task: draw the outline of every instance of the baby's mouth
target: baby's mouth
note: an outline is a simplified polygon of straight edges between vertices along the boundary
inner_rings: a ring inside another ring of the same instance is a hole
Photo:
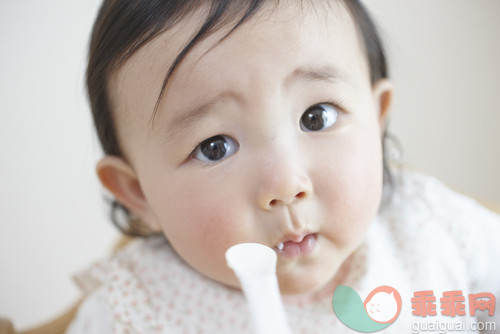
[[[278,243],[274,248],[278,255],[281,255],[290,258],[295,258],[303,256],[307,256],[311,254],[315,250],[317,242],[317,233],[313,233],[298,237],[293,240],[286,240]]]

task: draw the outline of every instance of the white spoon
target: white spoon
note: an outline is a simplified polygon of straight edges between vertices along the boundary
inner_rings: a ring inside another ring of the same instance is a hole
[[[246,298],[255,328],[257,334],[290,334],[291,332],[288,325],[279,289],[276,273],[277,254],[274,250],[264,245],[255,243],[243,243],[232,246],[228,249],[225,254],[228,266],[233,270],[241,283],[241,287]]]

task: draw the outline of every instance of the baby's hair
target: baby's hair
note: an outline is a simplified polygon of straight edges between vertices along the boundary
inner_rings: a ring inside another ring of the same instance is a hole
[[[195,35],[177,56],[166,74],[152,116],[153,120],[170,78],[188,53],[198,42],[223,27],[233,24],[231,29],[221,41],[257,13],[267,0],[108,0],[104,0],[97,16],[91,36],[87,72],[87,88],[96,131],[105,154],[124,157],[116,133],[116,125],[109,93],[109,84],[111,76],[133,55],[143,46],[174,26],[204,5],[209,9],[205,21]],[[357,0],[329,0],[345,6],[351,15],[357,27],[368,62],[372,86],[377,80],[388,77],[388,69],[383,46],[375,25],[364,6]],[[112,200],[111,220],[123,233],[134,236],[145,236],[150,234],[143,224],[135,217],[119,202]],[[386,128],[383,135],[384,156],[384,188],[392,190],[392,178],[386,158],[386,147],[385,142],[388,137]]]

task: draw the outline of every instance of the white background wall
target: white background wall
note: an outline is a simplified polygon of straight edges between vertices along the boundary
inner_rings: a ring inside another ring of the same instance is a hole
[[[117,235],[106,217],[100,189],[94,174],[94,164],[100,153],[93,131],[83,85],[88,34],[98,6],[99,0],[2,0],[0,6],[0,316],[11,318],[18,328],[25,328],[56,315],[78,298],[78,291],[70,279],[71,275],[108,251]],[[500,95],[500,0],[424,0],[416,1],[366,0],[367,5],[373,10],[381,24],[390,59],[396,92],[391,128],[403,144],[408,165],[437,176],[453,187],[500,209]]]
[[[0,317],[10,317],[19,329],[35,324],[58,314],[78,298],[78,291],[70,279],[71,274],[87,265],[92,260],[106,253],[115,237],[116,233],[106,218],[100,190],[94,172],[94,162],[100,153],[97,140],[92,137],[93,130],[83,85],[87,42],[91,24],[97,10],[99,0],[1,0],[0,5],[0,241]]]
[[[366,0],[366,4],[372,9],[381,24],[391,63],[393,76],[396,86],[396,93],[391,127],[402,143],[406,154],[408,164],[437,176],[454,188],[470,195],[500,210],[500,18],[500,0],[438,0],[401,1],[379,0]]]

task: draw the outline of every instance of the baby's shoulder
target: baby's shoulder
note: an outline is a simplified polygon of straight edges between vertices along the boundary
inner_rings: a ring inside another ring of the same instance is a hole
[[[500,216],[484,207],[475,200],[451,189],[441,181],[429,175],[412,171],[402,169],[395,172],[393,192],[389,205],[380,212],[382,216],[387,217],[403,219],[407,221],[428,225],[429,224],[444,227],[451,232],[462,229],[478,230],[478,226],[490,225],[489,228],[500,227]]]
[[[406,170],[398,170],[396,174],[396,181],[392,201],[379,215],[379,227],[386,232],[394,242],[402,257],[417,259],[412,263],[425,263],[429,268],[439,267],[448,272],[468,276],[471,287],[483,285],[488,278],[500,280],[500,272],[492,265],[497,259],[500,254],[500,244],[497,240],[500,236],[500,216],[485,208],[476,201],[451,189],[442,182],[433,177],[424,174]],[[430,263],[435,263],[434,267]]]
[[[214,318],[223,313],[235,319],[231,325],[236,329],[226,332],[239,332],[236,328],[240,328],[249,321],[242,311],[246,305],[242,295],[237,290],[226,287],[202,275],[182,260],[164,238],[159,236],[146,239],[137,239],[109,258],[97,263],[87,270],[85,281],[93,283],[97,289],[91,290],[90,299],[95,301],[100,294],[113,331],[123,333],[130,331],[148,333],[162,333],[170,329],[174,332],[185,332],[194,333],[206,327],[208,333],[217,332],[218,322],[208,322],[207,319]],[[91,303],[92,308],[97,304]]]
[[[85,294],[89,294],[101,287],[119,279],[120,277],[119,273],[127,272],[133,275],[141,276],[148,275],[155,270],[159,263],[163,265],[175,265],[179,260],[163,238],[154,237],[145,239],[141,238],[133,239],[128,242],[113,253],[100,259],[78,273],[73,277],[76,283]]]

